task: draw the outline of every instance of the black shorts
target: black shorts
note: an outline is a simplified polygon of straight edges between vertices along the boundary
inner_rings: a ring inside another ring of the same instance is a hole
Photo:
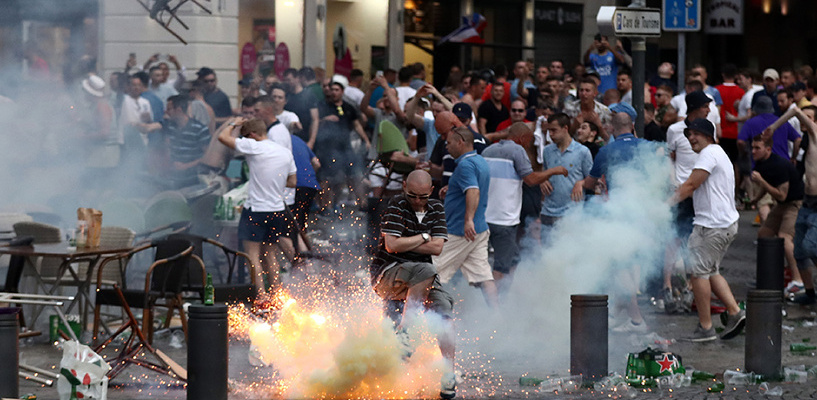
[[[249,209],[243,208],[238,228],[238,239],[255,242],[263,242],[273,244],[277,242],[279,237],[291,237],[291,214],[284,211],[272,212],[254,212]]]

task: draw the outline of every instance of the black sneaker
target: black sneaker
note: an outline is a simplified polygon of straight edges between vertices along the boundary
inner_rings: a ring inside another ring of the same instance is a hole
[[[803,305],[803,306],[814,305],[817,301],[817,297],[813,297],[809,296],[806,294],[802,294],[795,296],[792,302],[796,304]]]
[[[730,339],[738,335],[742,331],[745,324],[746,315],[745,310],[740,310],[738,314],[734,315],[727,315],[727,323],[723,332],[721,339],[726,340]]]
[[[696,328],[692,335],[684,339],[685,340],[693,342],[701,342],[712,341],[717,339],[717,334],[715,331],[714,327],[704,330],[699,323]]]
[[[455,398],[456,394],[456,377],[454,371],[444,372],[441,380],[441,384],[440,397],[447,400]]]

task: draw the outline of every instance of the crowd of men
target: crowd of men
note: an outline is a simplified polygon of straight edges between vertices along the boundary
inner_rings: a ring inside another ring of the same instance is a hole
[[[782,237],[791,278],[785,294],[800,304],[816,303],[809,261],[817,255],[817,233],[809,216],[817,210],[817,156],[807,150],[816,133],[817,76],[808,68],[756,71],[723,64],[720,78],[708,76],[706,66],[696,65],[686,73],[683,88],[676,87],[674,65],[663,62],[640,89],[633,87],[629,58],[620,43],[598,35],[579,64],[568,70],[560,59],[539,66],[521,59],[512,66],[466,72],[453,65],[444,88],[428,83],[423,63],[375,72],[370,78],[356,68],[347,76],[326,76],[324,69],[308,67],[241,79],[238,108],[233,109],[213,70],[202,66],[190,82],[176,57],[151,57],[140,69],[132,55],[125,70],[112,74],[108,83],[91,73],[81,82],[95,116],[93,130],[121,149],[109,167],[142,170],[164,177],[173,188],[222,178],[232,157],[241,154],[249,167],[249,188],[237,234],[259,268],[253,282],[262,293],[268,285],[279,286],[277,254],[293,263],[299,250],[298,231],[310,228],[310,213],[331,223],[349,204],[361,207],[370,213],[371,285],[386,302],[400,335],[405,336],[411,311],[425,307],[436,311],[450,321],[454,302],[446,287],[458,271],[469,284],[480,289],[488,306],[497,308],[508,291],[521,256],[551,244],[554,231],[569,212],[591,197],[617,191],[616,166],[633,161],[640,146],[662,147],[674,167],[671,182],[676,237],[667,242],[662,293],[668,313],[678,309],[684,293],[691,294],[699,316],[699,326],[687,339],[700,342],[717,339],[710,312],[712,293],[721,301],[727,314],[722,340],[739,334],[746,320],[718,266],[737,232],[738,210],[758,209],[759,237]],[[614,332],[647,332],[636,298],[640,283],[638,268],[624,267],[633,283],[617,303]],[[635,132],[632,90],[644,90],[645,132]],[[689,286],[672,287],[678,259],[682,257]],[[439,341],[444,355],[453,364],[453,341],[448,330]],[[452,371],[444,377],[441,396],[453,398],[456,386]]]

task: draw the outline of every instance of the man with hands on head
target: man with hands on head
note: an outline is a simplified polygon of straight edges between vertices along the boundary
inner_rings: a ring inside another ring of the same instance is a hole
[[[295,188],[297,183],[297,168],[291,151],[267,138],[267,125],[260,119],[247,120],[242,117],[234,117],[225,121],[228,127],[220,132],[219,141],[226,146],[244,155],[249,168],[248,197],[242,210],[238,230],[238,236],[248,253],[253,264],[253,284],[259,293],[267,293],[263,278],[266,274],[270,286],[274,291],[280,288],[278,257],[281,253],[294,254],[292,241],[287,237],[291,223],[290,214],[286,212],[283,198],[284,188]]]

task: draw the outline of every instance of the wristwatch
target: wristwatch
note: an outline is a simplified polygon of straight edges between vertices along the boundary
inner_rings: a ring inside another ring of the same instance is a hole
[[[429,242],[430,240],[430,235],[427,233],[423,232],[422,234],[421,232],[421,237],[423,238],[424,242]]]

